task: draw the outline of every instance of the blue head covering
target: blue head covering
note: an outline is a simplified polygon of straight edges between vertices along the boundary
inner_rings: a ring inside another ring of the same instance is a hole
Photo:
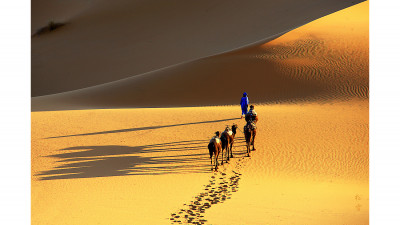
[[[243,94],[243,97],[246,97],[247,95],[247,93],[245,91]]]

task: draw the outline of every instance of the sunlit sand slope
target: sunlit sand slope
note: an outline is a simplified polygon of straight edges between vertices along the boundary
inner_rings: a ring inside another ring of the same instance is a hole
[[[243,1],[239,0],[229,1],[217,1],[209,0],[195,1],[177,0],[173,1],[151,0],[81,1],[42,1],[32,1],[32,33],[45,26],[51,21],[66,23],[66,25],[46,34],[34,36],[32,40],[32,96],[37,96],[68,91],[105,83],[185,62],[229,51],[249,45],[263,43],[276,35],[290,30],[323,16],[353,5],[362,1],[334,0],[293,0],[271,1],[259,0]]]
[[[238,119],[241,110],[237,107],[209,107],[154,109],[128,109],[32,112],[32,224],[168,224],[172,214],[188,208],[197,194],[207,193],[210,198],[212,188],[223,187],[222,181],[229,183],[234,172],[239,173],[226,193],[219,194],[219,200],[203,211],[197,219],[204,219],[213,224],[258,224],[267,222],[273,224],[368,224],[368,101],[358,100],[345,103],[290,105],[256,106],[260,118],[256,143],[257,150],[251,153],[251,158],[243,158],[245,151],[242,130],[245,121]],[[234,149],[235,158],[228,164],[220,166],[220,173],[212,173],[206,144],[215,131],[224,129],[225,124],[239,123],[239,129]],[[210,184],[209,190],[204,189]]]
[[[114,82],[80,90],[53,95],[33,98],[32,103],[32,110],[51,110],[101,108],[149,107],[163,107],[236,104],[244,91],[248,91],[251,102],[262,103],[320,101],[339,99],[343,100],[353,98],[367,99],[369,95],[368,21],[368,3],[362,3],[353,7],[322,18],[286,34],[274,40],[262,45],[207,58],[128,78]]]

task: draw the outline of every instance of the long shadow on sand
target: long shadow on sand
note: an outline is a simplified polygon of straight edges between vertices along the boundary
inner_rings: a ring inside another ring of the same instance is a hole
[[[227,121],[236,120],[240,119],[240,117],[238,118],[232,118],[216,120],[206,121],[195,122],[176,124],[169,125],[155,126],[144,127],[136,128],[124,129],[105,131],[89,133],[78,134],[61,136],[49,137],[45,139],[61,138],[66,137],[84,136],[93,135],[106,134],[113,133],[130,132],[135,131],[148,130],[164,128],[171,127],[180,126],[191,125],[209,123],[214,123]]]
[[[207,146],[209,140],[193,140],[189,141],[174,142],[150,145],[136,146],[122,146],[118,145],[98,146],[79,146],[63,149],[61,149],[62,153],[46,156],[47,157],[56,158],[58,163],[63,164],[51,170],[44,171],[36,175],[42,180],[69,179],[135,175],[156,175],[176,173],[209,173],[211,168]],[[238,136],[236,147],[242,147],[243,138]],[[182,155],[180,152],[186,152]]]

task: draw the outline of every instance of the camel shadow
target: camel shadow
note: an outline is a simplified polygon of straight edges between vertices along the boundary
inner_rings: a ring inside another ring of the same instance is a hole
[[[189,141],[184,141],[138,146],[107,145],[105,146],[78,146],[64,149],[60,149],[61,153],[50,155],[45,157],[55,158],[60,165],[53,169],[36,174],[40,180],[70,179],[104,177],[142,175],[156,175],[180,173],[209,173],[210,169],[210,164],[207,146],[209,140],[193,140]],[[244,142],[242,138],[239,138],[237,142]],[[238,148],[244,148],[238,143],[236,143]]]
[[[61,153],[47,156],[56,159],[61,165],[51,170],[42,172],[37,175],[43,180],[103,177],[133,175],[154,175],[170,173],[199,172],[203,172],[202,168],[206,166],[207,158],[207,152],[205,148],[207,141],[202,140],[186,141],[150,145],[136,146],[109,145],[103,146],[79,146],[63,149]],[[155,156],[151,153],[162,153]],[[179,154],[183,151],[187,154]]]

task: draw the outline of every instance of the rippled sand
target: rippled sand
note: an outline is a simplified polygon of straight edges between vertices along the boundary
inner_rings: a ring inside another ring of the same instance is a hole
[[[206,224],[369,224],[369,134],[368,1],[308,24],[265,44],[203,59],[111,83],[72,92],[32,99],[32,224],[168,224],[180,221],[186,223],[202,222]],[[237,122],[239,129],[233,151],[235,158],[220,167],[218,172],[211,172],[207,145],[214,132]],[[251,153],[251,157],[245,157],[243,130],[244,122],[240,118],[239,97],[246,90],[260,117],[256,142],[257,150]],[[165,108],[131,108],[132,106],[149,107],[169,107]],[[212,104],[225,106],[203,106]]]
[[[313,0],[283,0],[279,1],[267,0],[262,1],[254,0],[243,1],[239,0],[209,0],[195,1],[177,0],[167,2],[163,0],[116,0],[112,1],[96,0],[71,0],[67,1],[37,0],[32,2],[32,34],[52,21],[66,25],[49,33],[32,37],[32,96],[39,96],[64,92],[106,83],[156,70],[173,65],[227,52],[257,43],[262,44],[269,40],[277,34],[291,30],[328,14],[356,4],[363,0],[321,0],[317,2]]]
[[[221,166],[219,173],[212,173],[207,148],[208,141],[216,130],[223,130],[226,124],[238,123],[241,131],[245,122],[239,119],[240,107],[207,107],[155,109],[89,110],[32,113],[32,224],[82,224],[123,224],[127,223],[146,224],[167,224],[172,214],[188,208],[203,192],[203,198],[213,188],[219,189],[219,182],[205,190],[213,176],[224,178],[226,182],[237,173],[241,173],[235,189],[228,189],[217,195],[221,197],[201,214],[209,223],[216,224],[270,223],[275,224],[335,224],[339,221],[354,224],[368,224],[368,101],[359,100],[343,103],[293,105],[255,106],[260,117],[256,142],[257,150],[251,153],[251,158],[244,157],[245,150],[243,134],[239,130],[234,149],[234,159],[228,164]],[[230,198],[222,201],[222,195]]]

